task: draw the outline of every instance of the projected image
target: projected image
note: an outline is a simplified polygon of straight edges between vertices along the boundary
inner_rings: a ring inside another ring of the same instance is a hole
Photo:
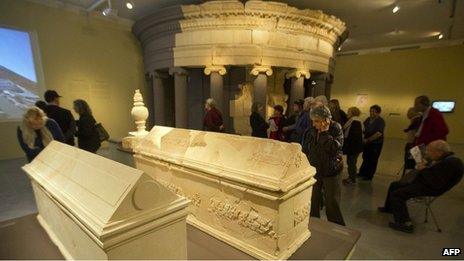
[[[39,99],[39,88],[36,75],[34,59],[30,36],[27,32],[4,28],[0,27],[0,120],[7,120],[20,119],[26,108],[33,106],[35,102]]]

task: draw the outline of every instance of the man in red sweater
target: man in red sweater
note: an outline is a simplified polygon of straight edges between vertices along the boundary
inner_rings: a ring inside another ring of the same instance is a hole
[[[415,99],[414,109],[418,112],[422,112],[422,121],[420,126],[416,134],[415,143],[417,145],[427,145],[431,142],[437,140],[446,140],[446,137],[449,132],[447,125],[441,113],[436,109],[431,106],[430,99],[426,96],[420,96]]]

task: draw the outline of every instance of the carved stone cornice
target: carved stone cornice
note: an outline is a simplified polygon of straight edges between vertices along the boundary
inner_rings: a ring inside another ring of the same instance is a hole
[[[213,72],[217,72],[221,75],[225,75],[227,71],[225,67],[220,65],[210,65],[205,67],[204,70],[205,75],[209,75]]]
[[[293,77],[298,78],[302,77],[302,76],[306,78],[307,79],[309,79],[311,75],[309,71],[310,70],[304,69],[293,69],[286,73],[286,78],[289,79]]]
[[[255,65],[250,72],[250,74],[254,76],[258,76],[261,73],[268,75],[266,76],[271,76],[273,73],[273,71],[271,67],[269,66]]]
[[[169,75],[174,75],[174,74],[186,76],[190,73],[189,72],[183,68],[179,67],[173,67],[169,68]]]

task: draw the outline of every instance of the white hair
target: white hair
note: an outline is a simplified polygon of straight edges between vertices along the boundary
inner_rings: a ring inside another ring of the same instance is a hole
[[[328,100],[326,96],[324,95],[320,95],[316,97],[315,98],[315,102],[318,102],[325,106],[328,106]]]
[[[330,111],[328,107],[323,105],[319,105],[311,109],[310,114],[310,118],[312,119],[317,118],[325,120],[326,119],[332,119],[332,116]]]
[[[305,111],[309,111],[310,110],[312,105],[315,101],[316,100],[312,97],[306,97],[304,100],[303,108]]]
[[[216,105],[216,103],[214,99],[213,98],[209,98],[206,100],[206,104],[211,107],[215,107]]]
[[[31,118],[42,118],[44,123],[44,124],[40,130],[41,131],[42,141],[43,145],[46,146],[53,140],[53,136],[46,126],[47,118],[46,114],[39,108],[34,106],[28,109],[23,116],[23,119],[19,127],[21,131],[23,140],[26,145],[32,149],[35,147],[35,140],[37,136],[36,131],[28,125],[27,121]]]

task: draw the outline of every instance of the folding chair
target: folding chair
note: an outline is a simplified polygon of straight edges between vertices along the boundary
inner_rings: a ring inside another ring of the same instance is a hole
[[[429,211],[432,218],[437,231],[441,233],[442,231],[432,210],[431,205],[437,198],[438,197],[433,197],[429,196],[431,197],[418,197],[414,198],[414,202],[419,203],[424,203],[425,207],[425,218],[424,223],[427,223],[428,221],[428,217]]]

